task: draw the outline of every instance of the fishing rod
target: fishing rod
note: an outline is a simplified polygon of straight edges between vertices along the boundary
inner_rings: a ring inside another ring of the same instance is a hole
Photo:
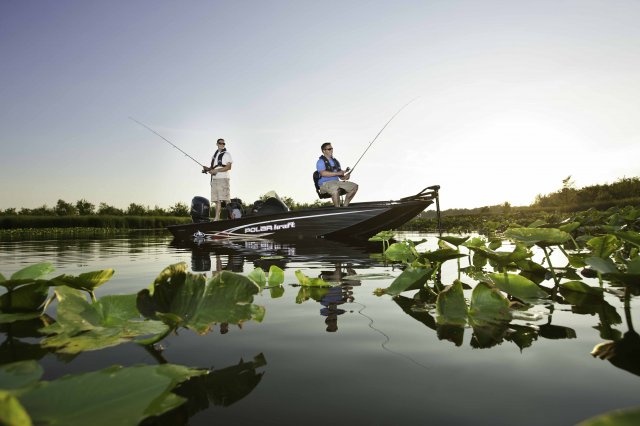
[[[192,160],[205,169],[209,168],[208,167],[203,165],[177,146],[167,139],[154,130],[148,126],[135,119],[131,117],[127,117],[130,119],[140,125],[144,127],[164,140],[176,149]],[[204,170],[203,173],[205,173]]]
[[[347,168],[346,173],[351,174],[357,165],[372,145],[377,139],[384,130],[397,115],[406,107],[418,98],[418,97],[412,99],[398,110],[385,124],[370,143],[363,153],[356,162],[356,163],[351,169]]]

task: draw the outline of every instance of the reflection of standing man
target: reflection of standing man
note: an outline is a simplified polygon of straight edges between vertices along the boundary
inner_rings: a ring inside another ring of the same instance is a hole
[[[211,201],[216,202],[215,213],[215,221],[219,221],[222,208],[222,201],[230,202],[230,175],[228,172],[232,166],[232,159],[231,155],[226,149],[226,144],[223,138],[217,140],[217,149],[212,158],[210,167],[205,167],[203,171],[211,174]]]

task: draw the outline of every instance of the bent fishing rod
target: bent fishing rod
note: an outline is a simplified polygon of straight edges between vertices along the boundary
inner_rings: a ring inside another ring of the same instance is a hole
[[[418,98],[418,97],[412,99],[398,110],[385,124],[370,143],[351,169],[347,168],[344,174],[351,174],[360,161],[369,149],[377,139],[380,135],[390,123],[402,110]]]
[[[157,132],[148,126],[135,119],[131,117],[127,117],[130,119],[140,125],[144,127],[161,138],[175,148],[202,167],[203,167],[203,172],[203,173],[207,173],[204,170],[204,169],[208,169],[208,167],[203,165],[177,146]]]

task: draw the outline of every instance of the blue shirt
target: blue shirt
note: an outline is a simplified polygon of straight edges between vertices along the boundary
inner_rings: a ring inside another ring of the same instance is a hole
[[[328,181],[335,180],[339,180],[339,176],[325,177],[321,176],[319,180],[318,181],[318,186],[320,186],[324,183]],[[316,164],[316,168],[319,174],[322,170],[326,170],[325,163],[323,159],[319,159]],[[328,159],[331,166],[334,167],[337,165],[333,159]]]

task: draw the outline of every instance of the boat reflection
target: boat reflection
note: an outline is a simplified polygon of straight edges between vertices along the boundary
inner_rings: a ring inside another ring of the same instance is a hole
[[[186,244],[182,242],[172,242],[172,246],[180,250],[191,250],[191,271],[200,273],[228,271],[246,272],[245,267],[249,263],[249,270],[259,267],[267,272],[273,264],[285,270],[289,263],[296,263],[297,269],[301,262],[319,264],[322,268],[317,277],[338,286],[323,288],[300,287],[296,300],[298,304],[310,299],[320,303],[320,314],[324,319],[327,332],[338,332],[338,317],[347,311],[340,306],[354,301],[353,287],[362,285],[360,280],[347,278],[357,274],[356,269],[364,269],[380,264],[380,244],[361,242],[348,243],[321,239],[312,241],[306,240],[294,243],[280,243],[269,240],[229,241],[220,240],[201,244]],[[285,288],[270,289],[271,297],[280,297]]]
[[[349,264],[353,267],[371,266],[380,262],[380,244],[359,241],[355,242],[342,242],[322,239],[304,240],[297,242],[282,243],[269,240],[217,240],[199,244],[173,240],[170,245],[177,250],[191,251],[191,268],[193,272],[213,272],[225,270],[236,272],[244,272],[247,262],[268,272],[270,265],[275,265],[285,270],[289,262],[312,262],[316,264]]]

